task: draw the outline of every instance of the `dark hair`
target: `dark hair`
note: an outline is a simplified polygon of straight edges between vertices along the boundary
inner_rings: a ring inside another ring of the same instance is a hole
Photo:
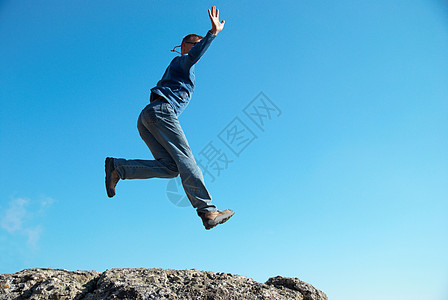
[[[187,35],[183,38],[182,43],[183,43],[192,39],[201,39],[204,37],[196,34],[189,34]]]

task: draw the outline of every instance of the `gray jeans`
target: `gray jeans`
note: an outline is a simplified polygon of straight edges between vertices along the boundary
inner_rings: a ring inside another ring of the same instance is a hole
[[[175,113],[171,105],[163,100],[159,99],[152,102],[144,108],[139,117],[137,126],[141,137],[149,148],[155,160],[137,160],[115,159],[115,167],[121,179],[171,178],[177,177],[180,174],[183,187],[189,200],[194,208],[199,212],[212,212],[217,210],[216,206],[211,203],[211,197],[205,186],[203,175],[194,158],[186,138]]]

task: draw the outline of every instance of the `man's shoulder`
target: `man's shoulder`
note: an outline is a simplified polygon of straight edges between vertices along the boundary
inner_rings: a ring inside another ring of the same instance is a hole
[[[187,71],[189,70],[185,70],[187,66],[188,67],[192,67],[188,64],[189,57],[188,54],[182,54],[184,55],[179,55],[174,58],[173,59],[170,64],[170,66],[177,69],[181,69]]]

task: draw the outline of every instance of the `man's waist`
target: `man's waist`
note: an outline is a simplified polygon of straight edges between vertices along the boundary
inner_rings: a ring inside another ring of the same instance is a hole
[[[150,99],[150,103],[151,103],[157,100],[162,100],[166,102],[168,101],[162,96],[153,92],[151,92]]]

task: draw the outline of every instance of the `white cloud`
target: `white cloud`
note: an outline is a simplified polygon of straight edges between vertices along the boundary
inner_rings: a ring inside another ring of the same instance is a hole
[[[27,240],[28,245],[33,248],[37,248],[40,237],[42,231],[42,227],[39,225],[33,228],[27,228],[25,231],[27,235],[28,239]]]
[[[38,201],[33,201],[23,198],[17,198],[10,201],[8,209],[0,216],[1,217],[0,224],[1,228],[5,230],[12,235],[17,236],[25,236],[27,240],[27,245],[32,248],[37,248],[41,235],[43,231],[43,227],[40,223],[45,215],[46,210],[55,202],[52,198],[47,197],[43,197]]]
[[[22,229],[23,222],[25,217],[27,213],[26,210],[26,206],[29,201],[22,198],[18,198],[11,201],[9,207],[2,218],[1,223],[1,227],[11,233],[15,232]]]
[[[49,197],[44,197],[41,201],[41,206],[43,207],[47,207],[51,205],[55,202],[55,200]]]
[[[55,201],[55,200],[49,197],[43,197],[40,202],[40,207],[38,213],[41,214],[45,213],[45,212]]]

